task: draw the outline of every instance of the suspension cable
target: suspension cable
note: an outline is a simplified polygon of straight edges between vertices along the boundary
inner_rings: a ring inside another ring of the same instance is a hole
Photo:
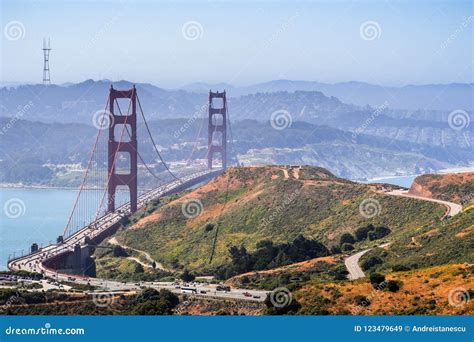
[[[91,166],[93,162],[93,157],[94,157],[99,140],[102,130],[102,129],[98,129],[94,145],[92,149],[88,164],[81,183],[78,194],[76,198],[71,212],[64,230],[63,233],[63,237],[65,237],[69,228],[72,218],[78,204],[81,193],[87,180],[88,174]],[[103,123],[105,118],[106,110],[109,104],[109,97],[107,97],[106,105],[104,110],[104,114],[101,119],[100,128],[102,128]]]
[[[226,101],[227,114],[227,121],[229,128],[230,138],[231,150],[233,151],[235,159],[236,159],[237,165],[238,166],[240,165],[235,147],[233,141],[233,137],[231,123],[230,119],[228,106],[227,102],[227,98],[226,99],[225,103]]]
[[[170,175],[180,182],[182,183],[182,180],[173,173],[169,168],[162,157],[157,147],[150,130],[146,119],[138,96],[137,94],[137,98],[141,114],[145,124],[145,126],[150,137],[155,150],[159,158]]]
[[[152,176],[160,181],[163,181],[163,179],[162,179],[154,173],[144,160],[144,159],[137,149],[135,150],[139,158],[147,170]],[[122,115],[123,115],[117,99],[115,99],[118,110],[121,116]],[[130,139],[132,138],[130,133],[126,125],[125,126],[126,132]]]

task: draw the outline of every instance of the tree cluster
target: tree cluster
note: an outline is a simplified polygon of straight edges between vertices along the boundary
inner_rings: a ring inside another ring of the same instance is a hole
[[[229,249],[231,260],[230,264],[220,267],[216,272],[216,276],[221,279],[226,279],[235,275],[251,271],[255,271],[273,268],[318,257],[326,256],[330,254],[327,248],[321,243],[315,240],[311,240],[300,235],[291,242],[282,244],[274,244],[272,241],[264,240],[257,243],[256,249],[253,253],[249,253],[244,246],[237,247],[232,245]]]

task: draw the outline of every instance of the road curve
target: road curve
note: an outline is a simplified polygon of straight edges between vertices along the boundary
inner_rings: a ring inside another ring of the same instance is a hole
[[[446,216],[451,217],[456,215],[462,211],[462,206],[456,203],[425,197],[413,195],[408,193],[408,190],[393,190],[395,191],[386,192],[387,195],[397,196],[411,198],[415,199],[428,201],[436,203],[441,204],[447,207]],[[349,273],[347,279],[354,280],[364,277],[365,275],[363,271],[359,265],[359,261],[361,257],[372,249],[372,248],[358,252],[346,258],[344,261],[346,267]],[[378,247],[384,247],[389,244],[385,244]]]
[[[347,269],[349,273],[348,275],[348,279],[350,280],[354,280],[365,277],[365,275],[362,269],[360,268],[359,263],[360,258],[365,254],[373,249],[374,248],[371,248],[364,250],[354,254],[344,259],[344,262]],[[390,245],[390,243],[385,243],[377,247],[382,248],[386,247]]]
[[[365,277],[365,275],[362,269],[360,268],[359,263],[360,258],[365,254],[371,250],[373,249],[371,248],[370,248],[357,253],[350,256],[345,259],[344,262],[348,272],[349,272],[348,277],[349,280],[354,280]]]
[[[399,196],[428,201],[444,205],[448,208],[446,215],[447,216],[451,217],[456,215],[462,211],[462,206],[459,204],[451,202],[436,199],[409,194],[407,190],[395,190],[390,192],[386,192],[387,195]]]

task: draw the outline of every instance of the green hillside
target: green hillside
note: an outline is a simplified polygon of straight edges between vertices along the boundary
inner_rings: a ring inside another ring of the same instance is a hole
[[[136,214],[129,225],[116,236],[119,242],[133,248],[147,252],[155,259],[172,268],[209,269],[230,262],[229,247],[234,246],[244,246],[249,252],[254,251],[259,241],[266,240],[279,244],[291,242],[299,235],[321,242],[329,249],[340,244],[341,235],[345,233],[354,234],[355,230],[370,224],[387,227],[391,233],[387,238],[392,239],[429,224],[441,217],[445,211],[444,207],[433,203],[376,193],[373,186],[348,181],[336,177],[324,169],[315,167],[291,167],[273,166],[269,167],[230,168],[225,173],[203,186],[176,198],[156,209],[152,208]],[[183,207],[191,200],[202,202],[202,212],[197,217],[189,218],[183,215]],[[364,200],[376,204],[376,216],[369,218],[361,214],[359,207]],[[354,244],[356,249],[381,242],[367,239]],[[209,265],[213,242],[217,232],[214,258]]]
[[[373,269],[389,270],[392,268],[399,269],[400,267],[411,268],[416,268],[455,263],[474,263],[474,211],[470,210],[459,214],[448,220],[425,226],[419,229],[408,232],[402,236],[388,248],[384,249],[377,248],[365,255],[361,260],[361,265],[365,261],[371,258],[379,258],[383,263],[376,265]]]

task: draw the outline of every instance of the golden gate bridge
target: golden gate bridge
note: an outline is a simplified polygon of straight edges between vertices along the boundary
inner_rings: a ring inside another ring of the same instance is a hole
[[[226,96],[226,92],[209,92],[207,109],[208,117],[207,162],[192,163],[195,150],[198,143],[199,132],[185,167],[173,169],[166,163],[151,132],[135,86],[131,89],[121,90],[115,89],[111,85],[104,109],[96,119],[98,129],[90,155],[82,176],[82,180],[62,234],[57,237],[56,242],[40,248],[35,242],[27,255],[9,256],[8,268],[12,270],[25,270],[44,273],[57,272],[60,268],[66,273],[80,274],[84,269],[84,247],[95,246],[115,232],[128,217],[151,202],[165,196],[179,192],[209,180],[223,172],[227,166],[227,129],[231,130]],[[139,152],[137,134],[137,122],[140,117],[163,171],[157,172],[154,167],[148,164]],[[138,180],[139,161],[143,169],[156,179],[156,184],[151,190],[145,191],[139,195]],[[125,101],[127,108],[126,112],[121,108],[120,103]],[[85,256],[89,251],[86,247]],[[129,196],[123,196],[127,191]]]

